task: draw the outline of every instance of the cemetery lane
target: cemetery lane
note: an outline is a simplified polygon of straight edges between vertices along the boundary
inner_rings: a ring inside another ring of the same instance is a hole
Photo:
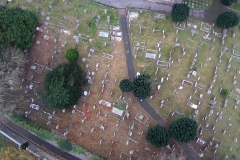
[[[133,80],[135,76],[134,70],[134,66],[133,64],[131,50],[130,43],[127,26],[126,20],[125,9],[119,9],[120,21],[122,29],[123,35],[124,46],[126,58],[126,60],[128,71],[129,79]],[[169,128],[169,126],[165,120],[158,114],[156,112],[149,104],[146,100],[141,100],[143,101],[139,101],[140,105],[147,111],[150,116],[162,126]],[[190,159],[195,160],[196,160],[200,159],[198,155],[194,151],[188,144],[180,143],[181,142],[176,142],[184,151]]]
[[[148,10],[165,12],[170,13],[172,9],[172,5],[170,2],[169,4],[163,3],[159,3],[151,2],[144,0],[130,0],[132,1],[126,0],[95,0],[95,2],[101,3],[101,4],[112,7],[120,9],[121,8],[135,8],[144,9]],[[205,9],[191,9],[190,12],[190,16],[198,19],[203,20],[204,18],[204,16],[208,16],[209,15],[205,15]],[[175,3],[176,0],[173,2]]]
[[[132,1],[126,0],[95,0],[95,1],[104,5],[113,7],[118,8],[134,8],[145,9],[157,11],[162,10],[160,11],[167,12],[171,12],[172,6],[167,4],[154,3],[143,0],[130,0]]]
[[[9,120],[6,120],[5,118],[5,120],[2,124],[12,131],[24,138],[30,143],[34,144],[35,145],[41,149],[42,149],[48,153],[49,153],[58,158],[69,160],[78,160],[81,158],[78,158],[62,150],[47,142],[38,137],[21,127],[14,123]]]
[[[132,59],[132,55],[131,51],[129,38],[127,26],[126,21],[125,13],[125,9],[119,9],[120,19],[121,26],[123,34],[124,47],[125,51],[126,60],[128,69],[128,74],[130,79],[133,80],[135,76],[134,72],[134,68]]]

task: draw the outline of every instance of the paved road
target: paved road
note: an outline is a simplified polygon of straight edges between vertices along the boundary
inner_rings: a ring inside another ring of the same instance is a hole
[[[126,20],[125,9],[119,9],[120,21],[123,34],[124,46],[126,58],[126,60],[128,71],[129,79],[133,80],[135,76],[131,50],[129,38],[127,25]],[[156,112],[149,104],[146,100],[142,100],[144,101],[139,101],[140,105],[148,112],[150,116],[154,119],[162,126],[169,128],[169,126],[165,120],[158,114]],[[188,144],[177,142],[177,143],[183,150],[188,156],[188,157],[193,160],[197,160],[201,159],[199,157]]]
[[[144,0],[94,0],[94,1],[110,7],[119,8],[117,9],[134,8],[145,9],[155,11],[165,12],[170,13],[172,9],[172,5],[171,3],[167,4],[163,1],[163,3],[155,3]],[[190,17],[197,18],[197,19],[204,20],[205,12],[205,10],[203,9],[191,9],[190,12]],[[182,0],[174,0],[174,3],[181,1]]]
[[[52,154],[54,156],[60,158],[58,159],[75,160],[80,160],[80,158],[78,158],[66,152],[65,152],[51,144],[41,139],[33,134],[29,132],[23,128],[8,120],[5,120],[2,124],[15,133],[27,140],[28,142],[33,144],[39,147],[39,148],[44,150],[48,153]]]

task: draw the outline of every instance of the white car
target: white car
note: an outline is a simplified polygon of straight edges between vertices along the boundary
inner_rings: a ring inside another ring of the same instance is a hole
[[[37,110],[41,109],[40,108],[40,106],[35,104],[30,104],[30,108]]]

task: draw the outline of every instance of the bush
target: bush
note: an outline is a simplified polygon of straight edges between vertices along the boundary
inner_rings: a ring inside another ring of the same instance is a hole
[[[70,142],[66,140],[58,139],[57,143],[59,147],[60,148],[65,151],[69,152],[72,151],[72,147],[73,149],[71,142]]]
[[[226,89],[222,89],[220,93],[222,94],[220,95],[224,98],[227,98],[229,94],[229,93]]]
[[[169,144],[171,136],[171,135],[168,130],[164,127],[157,125],[149,129],[146,135],[146,139],[153,145],[158,148],[163,147]]]
[[[216,24],[219,28],[228,29],[226,28],[236,27],[234,26],[238,25],[239,21],[239,19],[238,15],[232,12],[225,12],[221,14],[217,17]]]
[[[188,19],[190,9],[187,4],[181,4],[178,3],[174,4],[172,8],[171,15],[172,21],[176,23],[177,22],[183,22]]]
[[[233,3],[237,3],[237,0],[221,0],[221,3],[225,6],[229,6]]]
[[[65,58],[66,56],[66,60],[67,58],[69,61],[73,60],[71,61],[76,61],[77,60],[79,56],[79,52],[75,49],[69,49],[66,53]]]
[[[120,82],[119,86],[122,92],[131,92],[132,90],[133,85],[131,81],[128,79],[124,79]]]
[[[170,129],[171,135],[179,141],[185,143],[190,142],[188,141],[194,140],[197,135],[197,129],[198,127],[196,121],[192,120],[194,119],[186,118],[181,118],[175,121],[170,125]]]

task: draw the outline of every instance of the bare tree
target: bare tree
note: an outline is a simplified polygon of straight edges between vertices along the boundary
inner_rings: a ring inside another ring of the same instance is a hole
[[[9,70],[10,68],[17,67],[24,67],[25,65],[28,61],[26,56],[23,51],[15,47],[8,47],[4,53],[3,54],[3,60],[1,65],[3,65],[0,68],[4,67],[4,70],[2,71]]]
[[[172,149],[170,153],[166,152],[162,152],[159,154],[158,155],[154,160],[186,160],[187,159],[182,152],[181,154],[176,153],[175,149]]]
[[[3,54],[3,59],[0,63],[0,104],[1,110],[3,110],[8,113],[11,113],[13,110],[18,112],[25,102],[23,98],[22,94],[24,91],[22,87],[22,78],[24,74],[24,70],[25,66],[28,61],[26,56],[25,55],[21,50],[14,47],[8,47],[4,53]]]

